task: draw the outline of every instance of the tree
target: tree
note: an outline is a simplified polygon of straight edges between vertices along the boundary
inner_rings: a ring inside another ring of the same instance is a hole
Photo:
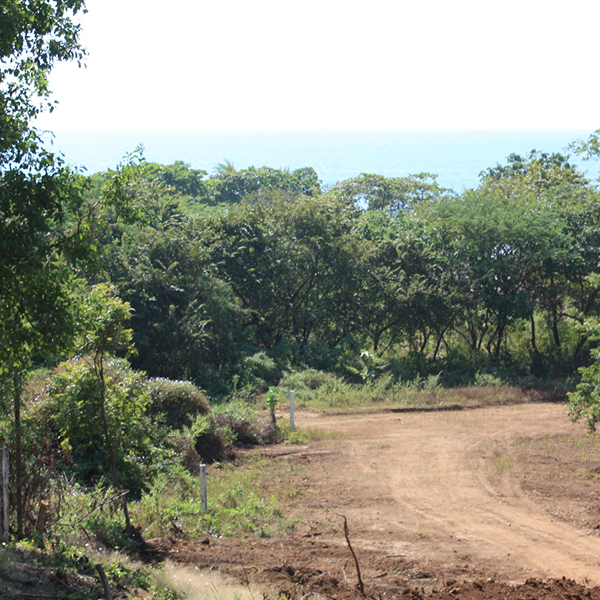
[[[146,371],[150,376],[190,380],[213,394],[223,394],[226,390],[244,343],[242,328],[244,313],[239,307],[228,284],[216,277],[207,250],[203,245],[205,233],[202,219],[197,222],[174,210],[168,213],[173,219],[153,219],[154,227],[149,224],[127,230],[122,239],[106,248],[107,273],[111,281],[118,286],[121,297],[130,303],[133,309],[131,324],[136,351],[131,360],[133,367]]]
[[[267,197],[249,198],[209,222],[206,240],[219,277],[228,283],[246,314],[245,325],[255,346],[271,351],[297,352],[305,358],[310,344],[315,342],[327,348],[334,348],[360,328],[356,299],[362,282],[360,267],[364,241],[353,231],[358,211],[346,203],[324,195],[317,198],[273,193]]]
[[[493,187],[483,187],[466,193],[459,200],[441,204],[437,211],[437,217],[453,234],[452,249],[455,266],[462,271],[458,279],[465,301],[466,313],[456,329],[474,351],[480,349],[485,339],[489,356],[498,361],[508,327],[520,319],[531,319],[540,291],[536,283],[540,274],[558,268],[571,247],[571,239],[557,211],[542,201],[523,203],[510,201]]]
[[[232,174],[236,173],[236,169],[234,163],[228,159],[224,159],[223,162],[218,164],[216,168],[215,173],[221,175],[228,174]]]
[[[83,336],[79,344],[82,356],[61,368],[54,384],[54,394],[58,399],[59,411],[58,420],[62,422],[62,432],[67,439],[75,436],[93,441],[101,431],[102,451],[109,463],[113,484],[119,491],[122,487],[117,467],[128,444],[126,440],[132,437],[131,426],[142,419],[150,397],[140,383],[126,384],[122,375],[115,381],[107,376],[107,363],[118,352],[131,350],[132,330],[124,328],[124,322],[130,318],[130,306],[116,297],[115,290],[108,285],[102,284],[90,289],[81,305],[81,322]],[[130,534],[130,521],[125,499],[123,503],[127,534]]]
[[[445,189],[437,184],[435,176],[428,173],[423,173],[397,178],[389,178],[379,175],[363,173],[357,177],[339,182],[329,193],[361,209],[376,210],[382,210],[389,214],[396,216],[404,212],[419,210],[422,205],[426,205],[437,201],[441,198],[450,194],[450,190]]]
[[[562,191],[574,188],[583,188],[589,184],[589,180],[573,165],[569,161],[569,157],[558,153],[542,153],[534,150],[525,158],[513,153],[507,159],[507,165],[498,165],[479,174],[484,185],[497,187],[505,195],[519,199],[520,203],[529,198],[539,198],[544,192],[551,191],[553,197],[556,201],[560,200]]]
[[[252,167],[236,171],[229,162],[207,182],[210,187],[209,200],[210,204],[235,204],[252,194],[256,194],[262,190],[266,192],[272,191],[289,192],[315,197],[321,193],[320,182],[315,171],[310,167],[298,169],[292,172],[284,169],[276,169],[264,166],[260,168]]]
[[[597,291],[590,288],[587,277],[596,267],[600,258],[598,251],[599,233],[597,192],[587,177],[569,162],[569,157],[558,153],[549,154],[533,151],[525,158],[515,154],[509,155],[506,165],[499,165],[482,173],[482,184],[478,191],[486,190],[496,196],[498,200],[527,214],[537,214],[540,221],[547,218],[548,230],[541,231],[540,241],[552,231],[555,239],[538,256],[539,261],[536,269],[531,271],[529,286],[538,307],[545,311],[549,319],[554,347],[558,349],[561,345],[559,323],[565,317],[574,318],[581,322],[595,306]],[[532,343],[535,349],[535,330],[532,318]]]
[[[380,354],[395,344],[407,342],[410,350],[424,355],[430,345],[433,349],[433,359],[437,357],[444,335],[456,318],[456,291],[453,279],[455,274],[444,251],[448,242],[444,236],[444,231],[433,221],[403,212],[391,219],[386,211],[365,211],[362,216],[359,230],[369,243],[365,262],[369,265],[364,268],[365,279],[360,301],[362,316],[363,330],[367,332],[374,351]]]
[[[588,140],[581,140],[574,142],[570,145],[570,149],[583,156],[584,160],[598,159],[600,156],[600,129],[597,129],[589,135]]]
[[[206,201],[208,193],[206,182],[204,178],[208,172],[201,170],[193,169],[187,164],[182,161],[177,161],[170,165],[166,166],[155,163],[147,163],[147,171],[149,176],[165,184],[171,196],[175,197],[180,195],[187,200],[198,201]]]
[[[581,379],[575,391],[568,394],[569,400],[568,410],[570,418],[574,423],[584,418],[590,431],[595,433],[597,424],[600,420],[600,349],[596,348],[592,353],[593,362],[590,366],[580,368]],[[582,325],[585,337],[597,343],[600,339],[600,322],[596,319],[587,319]],[[600,290],[600,277],[597,273],[589,277],[589,282],[596,290]]]
[[[75,14],[85,11],[84,0],[4,0],[0,14],[0,132],[0,168],[4,169],[12,163],[27,164],[30,158],[43,158],[45,154],[40,150],[37,132],[31,128],[31,122],[42,110],[51,109],[48,74],[56,62],[68,60],[81,61],[85,53],[78,40],[80,27],[74,20]]]
[[[82,59],[84,52],[78,41],[79,27],[73,17],[85,8],[82,0],[5,0],[0,15],[0,255],[0,376],[12,382],[16,445],[17,537],[22,536],[21,461],[21,432],[20,413],[22,376],[34,355],[49,351],[57,352],[67,340],[69,332],[69,274],[65,267],[65,256],[77,250],[76,235],[62,236],[56,232],[64,219],[66,211],[79,205],[81,188],[78,178],[64,168],[61,161],[42,149],[38,133],[31,126],[32,120],[43,110],[51,108],[48,85],[48,73],[57,61]]]

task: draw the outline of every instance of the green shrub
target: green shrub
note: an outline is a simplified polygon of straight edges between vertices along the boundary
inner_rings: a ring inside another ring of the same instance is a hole
[[[146,412],[151,400],[147,390],[147,380],[142,372],[132,370],[126,360],[109,357],[104,361],[105,401],[103,406],[100,393],[100,384],[95,372],[93,362],[85,357],[77,357],[58,366],[49,385],[50,399],[40,411],[44,413],[49,427],[57,433],[63,450],[70,453],[73,461],[73,469],[81,482],[90,483],[101,477],[112,480],[110,456],[114,452],[115,465],[121,485],[135,495],[139,493],[147,481],[161,468],[168,468],[169,453],[165,446],[167,432],[153,423]]]
[[[505,385],[505,384],[501,378],[493,373],[487,372],[478,371],[475,375],[474,382],[473,382],[476,387],[499,387]]]
[[[210,410],[210,405],[204,393],[191,382],[183,381],[175,381],[163,378],[156,378],[149,380],[148,384],[151,400],[149,413],[156,416],[164,415],[166,426],[178,429],[191,425],[197,415],[206,415]]]
[[[245,447],[279,441],[279,435],[276,429],[267,419],[259,418],[253,408],[240,401],[233,401],[215,406],[209,415],[198,415],[191,426],[185,427],[172,438],[182,465],[192,472],[196,471],[200,461],[210,463],[232,457],[234,447]]]
[[[278,439],[276,428],[267,420],[258,417],[255,411],[249,406],[241,402],[229,402],[214,407],[212,415],[213,423],[218,427],[229,430],[234,444],[241,446],[249,446],[267,443],[272,443]]]
[[[281,373],[277,364],[274,359],[269,356],[264,352],[259,352],[249,356],[245,357],[242,362],[242,372],[240,380],[241,391],[245,391],[247,396],[258,394],[265,392],[270,385],[275,385],[281,376]]]
[[[297,399],[300,404],[317,399],[326,399],[329,403],[334,402],[335,398],[345,395],[349,389],[349,385],[345,383],[343,379],[332,374],[312,369],[304,369],[306,370],[287,372],[279,384],[279,389],[289,392],[289,390],[295,390],[297,394]]]

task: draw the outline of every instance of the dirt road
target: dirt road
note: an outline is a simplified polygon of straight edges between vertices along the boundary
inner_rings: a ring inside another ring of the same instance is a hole
[[[296,413],[297,427],[335,432],[335,436],[300,447],[283,445],[250,451],[266,454],[278,470],[272,485],[297,490],[284,508],[286,516],[299,519],[295,531],[268,539],[225,539],[214,541],[157,540],[149,545],[150,555],[194,564],[200,568],[215,566],[245,582],[249,579],[280,596],[300,599],[313,593],[336,599],[364,597],[356,589],[357,573],[344,536],[342,517],[346,517],[368,596],[388,599],[409,591],[416,598],[431,592],[469,600],[497,598],[559,598],[585,596],[600,599],[600,587],[590,596],[589,586],[600,584],[600,449],[594,463],[585,456],[587,439],[583,426],[569,423],[564,404],[523,404],[511,406],[441,411],[404,411],[325,416],[306,411]],[[492,580],[524,585],[519,588],[501,587]]]
[[[476,565],[504,579],[523,580],[530,576],[584,578],[600,584],[600,538],[552,517],[534,492],[525,494],[517,477],[503,469],[501,449],[510,447],[522,439],[536,439],[548,434],[580,432],[582,427],[569,422],[563,404],[530,404],[514,406],[443,412],[384,413],[363,416],[325,417],[299,417],[298,425],[335,430],[341,434],[336,446],[335,489],[347,487],[349,495],[356,498],[343,509],[350,523],[361,524],[355,534],[357,545],[367,548],[375,546],[380,550],[434,563]],[[380,500],[369,503],[375,489]]]

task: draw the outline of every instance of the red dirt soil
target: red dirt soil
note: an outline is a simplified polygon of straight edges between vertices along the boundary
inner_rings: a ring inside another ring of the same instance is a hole
[[[362,597],[356,567],[343,531],[343,517],[347,518],[351,543],[358,560],[365,595],[375,598],[434,596],[441,599],[462,598],[469,600],[504,598],[512,600],[600,598],[600,554],[598,484],[595,479],[577,477],[567,461],[552,472],[532,469],[530,465],[554,459],[543,451],[549,436],[585,436],[583,426],[570,424],[563,404],[523,404],[456,411],[411,412],[402,410],[366,414],[323,416],[307,411],[296,413],[296,426],[338,432],[336,437],[297,447],[284,445],[257,450],[282,463],[285,475],[272,485],[302,486],[303,493],[284,507],[287,515],[301,519],[295,531],[269,539],[250,538],[192,541],[170,538],[149,541],[146,545],[147,556],[217,569],[260,587],[269,598],[280,595],[299,600],[312,595],[338,599]]]

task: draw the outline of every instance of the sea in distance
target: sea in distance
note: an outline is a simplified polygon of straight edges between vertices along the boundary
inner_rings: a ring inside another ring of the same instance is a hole
[[[600,171],[598,162],[586,162],[567,149],[570,143],[587,138],[593,130],[462,130],[316,131],[305,130],[287,131],[141,131],[59,131],[48,134],[48,147],[63,154],[68,164],[82,169],[88,174],[115,168],[127,155],[143,144],[145,160],[167,165],[179,160],[212,174],[225,159],[232,162],[237,169],[266,166],[276,168],[286,167],[292,170],[303,167],[313,167],[324,185],[330,185],[363,173],[379,174],[388,177],[400,177],[424,172],[437,175],[438,184],[458,192],[478,186],[480,172],[500,164],[506,164],[507,157],[513,153],[525,156],[532,150],[548,153],[570,154],[571,160],[592,179],[598,178]]]

